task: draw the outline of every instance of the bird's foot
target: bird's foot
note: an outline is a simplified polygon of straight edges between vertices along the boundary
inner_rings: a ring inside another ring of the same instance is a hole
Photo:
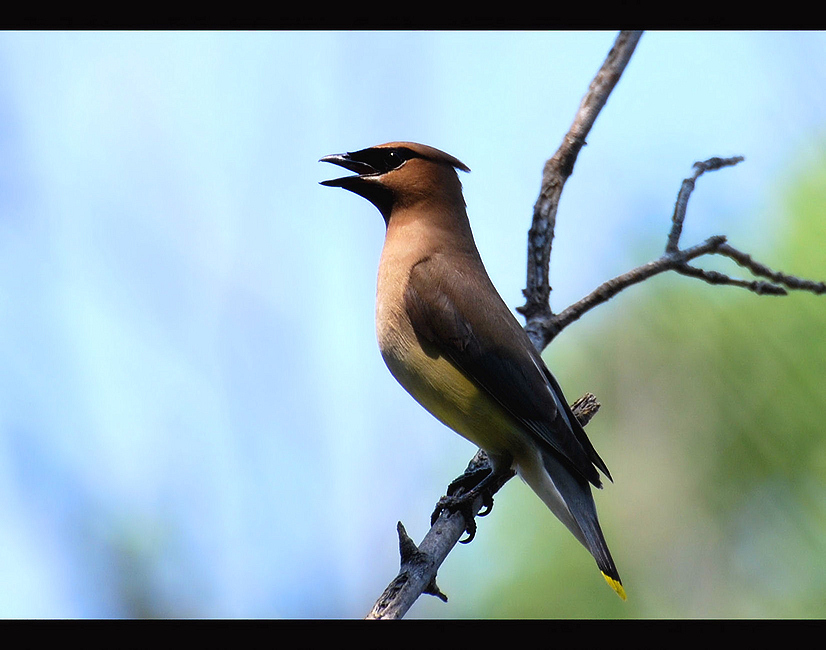
[[[448,485],[447,495],[442,497],[437,504],[431,517],[431,525],[433,525],[442,512],[446,511],[450,513],[459,512],[463,515],[466,525],[467,538],[458,540],[465,545],[474,539],[476,531],[475,517],[473,507],[477,497],[482,496],[482,508],[478,511],[478,516],[486,516],[493,508],[493,491],[491,491],[491,479],[495,476],[489,465],[483,465],[478,467],[470,468]]]

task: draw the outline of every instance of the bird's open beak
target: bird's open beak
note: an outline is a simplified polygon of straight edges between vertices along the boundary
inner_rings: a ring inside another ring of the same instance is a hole
[[[335,164],[357,173],[360,177],[378,174],[379,171],[367,163],[356,160],[348,153],[342,154],[335,154],[322,157],[318,162],[327,162]],[[320,184],[327,186],[339,187],[358,177],[347,177],[323,181]]]

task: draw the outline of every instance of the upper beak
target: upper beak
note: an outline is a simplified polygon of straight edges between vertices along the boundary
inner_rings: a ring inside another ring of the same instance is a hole
[[[361,176],[379,173],[378,170],[366,163],[353,159],[349,153],[335,154],[322,157],[318,162],[327,162],[335,164],[357,173]],[[342,182],[354,177],[345,177],[320,182],[320,184],[327,186],[340,186]]]

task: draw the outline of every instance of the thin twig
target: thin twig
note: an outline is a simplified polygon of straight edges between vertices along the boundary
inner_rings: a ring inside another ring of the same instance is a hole
[[[782,284],[791,289],[808,291],[818,294],[826,293],[826,283],[803,279],[775,271],[752,259],[750,255],[733,248],[727,244],[723,244],[715,253],[728,257],[757,276],[769,278],[774,284]]]
[[[714,157],[694,164],[694,173],[683,181],[677,198],[664,254],[659,258],[633,269],[602,284],[587,296],[555,315],[551,315],[541,322],[543,336],[549,341],[565,328],[596,306],[605,302],[626,288],[665,271],[674,271],[683,275],[700,279],[710,284],[734,286],[747,289],[759,295],[787,295],[787,289],[809,291],[816,294],[826,293],[826,283],[808,280],[775,271],[756,261],[749,255],[729,245],[725,236],[713,236],[702,243],[685,249],[679,249],[680,238],[689,200],[698,178],[707,171],[713,171],[738,164],[745,159],[741,156],[729,158]],[[709,253],[728,257],[757,276],[770,280],[745,280],[731,277],[720,272],[701,269],[687,263]]]
[[[694,163],[694,172],[691,177],[684,179],[676,201],[672,221],[672,227],[666,245],[666,253],[675,253],[678,249],[679,241],[686,214],[688,201],[695,187],[696,180],[707,171],[713,171],[726,166],[734,166],[745,159],[741,156],[729,158],[723,158],[715,157],[703,162]]]

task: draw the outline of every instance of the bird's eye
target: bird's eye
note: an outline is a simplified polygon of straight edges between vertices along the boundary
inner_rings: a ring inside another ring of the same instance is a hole
[[[354,159],[372,167],[375,173],[380,174],[384,174],[399,168],[408,160],[415,157],[415,153],[406,147],[397,147],[391,148],[375,147],[350,154]]]
[[[387,152],[386,159],[386,166],[388,171],[394,169],[398,168],[406,159],[401,153],[395,150],[391,150]]]

